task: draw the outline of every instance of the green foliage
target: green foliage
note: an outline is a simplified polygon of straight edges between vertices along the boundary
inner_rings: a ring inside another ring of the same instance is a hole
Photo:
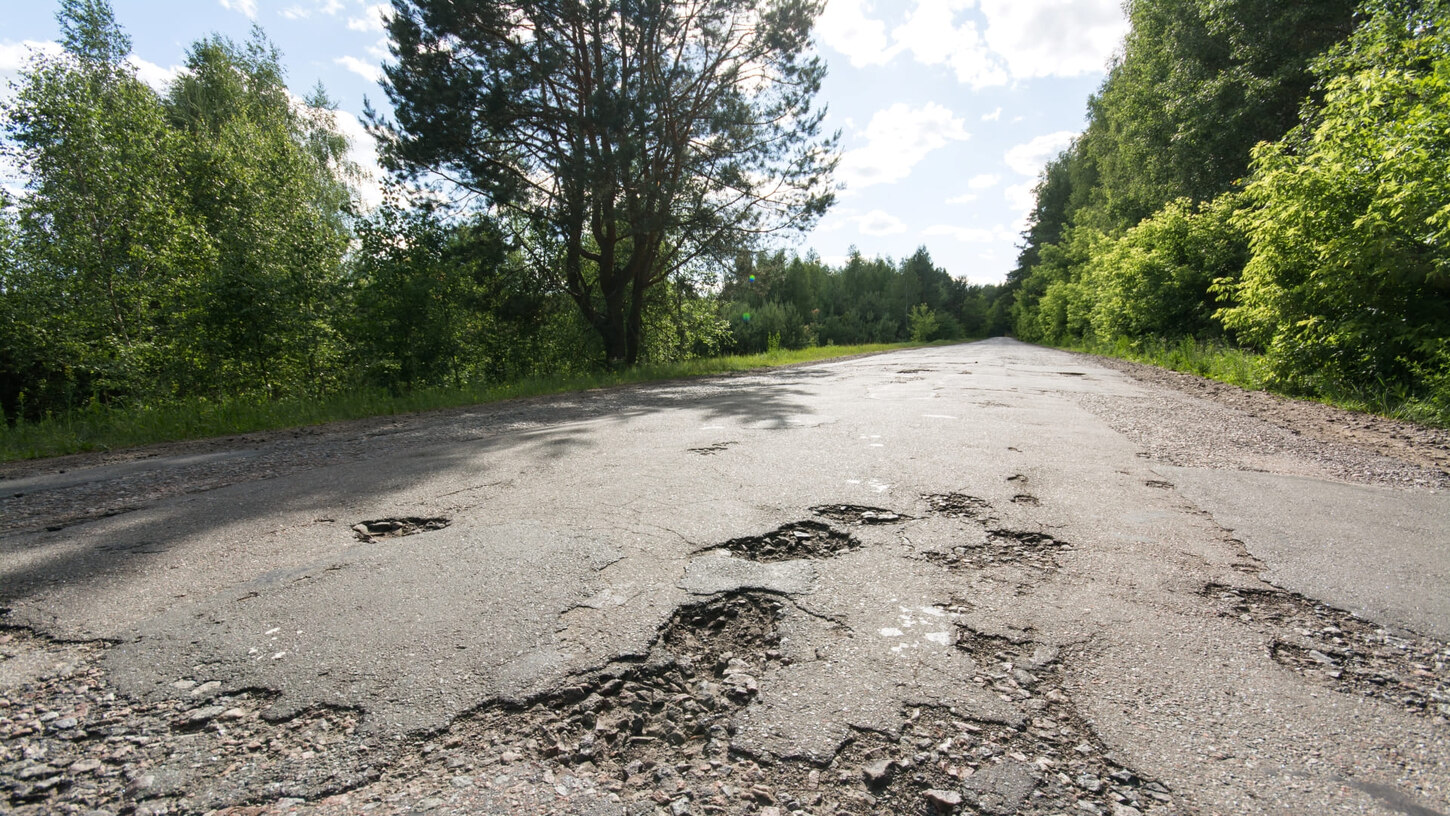
[[[126,58],[130,45],[102,0],[67,0],[59,16],[66,50],[57,57],[36,56],[21,77],[17,92],[2,108],[6,153],[27,177],[28,189],[6,221],[4,334],[8,351],[0,357],[0,396],[7,420],[95,404],[161,402],[188,396],[336,389],[344,346],[335,317],[341,310],[341,261],[349,243],[346,143],[332,128],[330,104],[319,90],[303,108],[294,104],[284,85],[278,55],[258,32],[245,48],[218,37],[195,44],[185,72],[164,99],[138,80]]]
[[[103,4],[77,1],[64,4],[61,20],[67,50],[57,57],[37,57],[1,110],[8,156],[31,181],[19,203],[4,287],[13,332],[30,337],[3,371],[6,415],[14,417],[23,399],[32,411],[53,403],[73,404],[90,399],[109,400],[143,393],[166,392],[177,387],[180,336],[198,264],[205,262],[206,246],[195,219],[189,214],[175,158],[181,143],[166,123],[161,102],[123,59],[129,46]]]
[[[340,293],[342,259],[351,236],[343,215],[351,194],[345,177],[347,141],[333,132],[329,100],[319,92],[300,110],[289,98],[277,50],[257,30],[245,47],[219,36],[194,44],[185,71],[173,85],[166,102],[170,120],[182,138],[181,162],[191,208],[204,226],[212,252],[200,275],[192,328],[198,371],[207,373],[209,389],[241,392],[256,389],[270,395],[301,386],[318,394],[336,386],[344,347],[331,319]]]
[[[935,312],[923,303],[911,308],[908,317],[908,321],[911,340],[918,343],[924,343],[936,338],[940,323]]]
[[[1171,340],[1186,337],[1205,339],[1222,334],[1222,327],[1213,316],[1219,305],[1213,289],[1214,282],[1236,279],[1247,257],[1247,243],[1233,220],[1237,199],[1230,194],[1200,207],[1185,199],[1175,201],[1093,254],[1083,274],[1092,293],[1091,334],[1100,338],[1155,337]]]
[[[813,256],[788,258],[784,252],[742,255],[721,288],[722,315],[728,320],[737,353],[765,351],[773,334],[782,348],[795,349],[817,344],[832,345],[954,339],[999,333],[1005,328],[999,286],[972,286],[937,267],[924,247],[898,264],[883,258],[868,259],[854,251],[842,268],[832,268]],[[931,323],[920,322],[926,336],[917,338],[911,314],[916,307],[925,307]]]
[[[1450,148],[1450,13],[1443,2],[1426,3],[1413,14],[1403,3],[1382,3],[1347,43],[1320,64],[1326,91],[1324,105],[1284,141],[1256,150],[1254,176],[1246,191],[1251,207],[1242,217],[1254,253],[1239,283],[1226,282],[1223,289],[1239,302],[1221,313],[1224,322],[1266,353],[1277,383],[1297,391],[1381,389],[1395,383],[1450,408],[1450,391],[1444,390],[1450,366],[1450,181],[1444,165]]]

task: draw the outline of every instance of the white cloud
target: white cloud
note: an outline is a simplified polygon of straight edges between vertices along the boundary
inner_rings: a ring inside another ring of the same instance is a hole
[[[861,234],[876,237],[902,233],[908,230],[907,225],[898,218],[882,210],[877,209],[851,219],[856,225]]]
[[[257,15],[257,7],[256,0],[219,0],[221,6],[225,9],[237,11],[252,19],[256,19]]]
[[[968,182],[969,189],[978,190],[988,189],[998,184],[1001,179],[1000,176],[993,174],[980,174],[971,178]]]
[[[186,69],[182,66],[174,65],[166,69],[132,54],[127,57],[127,61],[134,69],[138,78],[159,93],[164,93],[170,86]]]
[[[983,114],[981,118],[982,121],[999,121],[1003,110],[1000,106],[990,113]]]
[[[311,11],[299,6],[295,6],[282,10],[280,13],[283,17],[290,20],[305,19],[311,16]]]
[[[849,188],[896,182],[908,176],[913,168],[930,153],[955,141],[963,141],[970,138],[963,121],[945,107],[935,103],[929,103],[919,108],[913,108],[903,103],[897,103],[874,114],[864,132],[867,144],[843,153],[839,176]]]
[[[975,201],[980,197],[976,194],[972,193],[968,193],[947,199],[945,203],[949,205],[970,203]]]
[[[334,62],[372,82],[380,82],[383,76],[381,67],[375,63],[368,62],[352,56],[345,55],[334,60]]]
[[[370,209],[381,203],[382,199],[381,181],[384,177],[384,172],[379,165],[376,141],[366,130],[358,117],[350,113],[341,110],[333,112],[335,128],[349,140],[349,159],[359,167],[363,177],[357,182],[358,192],[363,204]]]
[[[60,54],[62,49],[59,43],[52,41],[25,40],[17,43],[8,42],[0,43],[0,72],[7,72],[18,71],[27,66],[32,58],[38,54],[53,56]]]
[[[886,26],[882,21],[868,18],[864,0],[831,0],[816,21],[815,32],[823,43],[847,56],[852,65],[858,68],[875,65],[883,65],[894,56],[886,32]]]
[[[971,21],[955,22],[958,13],[971,7],[971,0],[918,0],[916,7],[908,14],[906,20],[891,32],[896,44],[894,51],[908,51],[920,63],[928,65],[947,65],[953,69],[959,82],[976,88],[1007,83],[1008,76],[1001,59],[991,54],[977,24]]]
[[[385,21],[391,16],[391,5],[381,3],[368,6],[360,17],[349,19],[347,25],[350,30],[367,32],[374,31],[384,31]]]
[[[1017,173],[1035,178],[1049,161],[1070,146],[1077,133],[1072,131],[1058,131],[1037,137],[1028,142],[1009,149],[1004,157],[1005,163]]]
[[[1107,63],[1127,32],[1128,26],[1120,0],[980,0],[981,11],[988,20],[985,39],[992,51],[1003,58],[1012,76],[1018,79],[1053,76],[1076,76],[1105,70]]]
[[[950,66],[960,82],[975,88],[1006,84],[1014,80],[1053,76],[1075,76],[1103,70],[1129,28],[1119,0],[916,0],[900,23],[889,30],[886,21],[873,16],[868,0],[831,0],[817,22],[816,33],[823,44],[846,55],[854,67],[885,65],[901,53],[908,53],[920,64]],[[1001,111],[983,117],[993,122]],[[893,6],[882,3],[883,10]]]

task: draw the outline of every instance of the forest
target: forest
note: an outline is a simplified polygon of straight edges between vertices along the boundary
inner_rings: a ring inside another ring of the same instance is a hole
[[[1289,394],[1328,399],[1443,425],[1450,424],[1450,29],[1450,5],[1440,0],[1323,0],[1288,4],[1269,0],[1133,0],[1128,5],[1132,33],[1089,107],[1087,129],[1044,170],[1017,267],[1009,278],[1012,331],[1023,340],[1123,353],[1175,350],[1211,369],[1214,357],[1236,359],[1249,381]]]
[[[981,336],[1006,323],[998,287],[970,286],[934,265],[925,248],[900,261],[854,255],[840,268],[757,241],[806,227],[829,205],[833,147],[807,108],[825,66],[808,54],[811,14],[776,15],[753,42],[720,30],[754,24],[723,0],[645,4],[631,12],[606,3],[576,12],[655,16],[614,20],[625,33],[669,23],[651,35],[682,52],[676,64],[735,65],[721,77],[697,71],[649,87],[628,77],[658,73],[624,43],[573,54],[543,32],[567,29],[555,3],[516,3],[537,31],[526,50],[505,31],[518,17],[493,19],[442,68],[428,42],[456,36],[445,3],[414,2],[390,23],[398,57],[386,81],[397,122],[371,115],[391,177],[382,206],[363,208],[325,89],[301,99],[289,94],[279,54],[259,28],[246,43],[213,35],[191,45],[185,71],[162,93],[144,85],[126,59],[131,44],[105,0],[64,0],[60,12],[64,52],[37,56],[0,112],[7,155],[29,182],[22,196],[0,203],[0,403],[10,426],[83,411],[319,398],[371,388],[397,394],[435,387],[476,386],[734,353]],[[561,88],[574,70],[616,75],[616,85],[549,107],[549,96],[519,88]],[[763,84],[739,72],[760,63],[791,82],[778,92],[733,90]],[[449,153],[463,127],[532,151],[487,146]],[[680,125],[679,119],[696,101],[675,97],[699,87],[712,89],[710,116]],[[760,132],[745,121],[762,112],[791,117],[791,129]],[[679,129],[713,148],[702,158],[668,140]],[[559,130],[569,105],[598,107]],[[785,180],[763,192],[749,178]],[[644,171],[668,165],[671,184]],[[800,12],[799,2],[761,5]]]

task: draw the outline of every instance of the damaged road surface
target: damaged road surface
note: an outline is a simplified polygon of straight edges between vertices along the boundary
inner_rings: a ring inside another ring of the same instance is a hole
[[[805,365],[762,374],[633,387],[235,442],[234,449],[4,466],[0,580],[0,811],[28,814],[868,814],[1450,814],[1450,477],[1432,464],[1334,446],[1281,445],[1274,423],[1071,355],[999,340]]]

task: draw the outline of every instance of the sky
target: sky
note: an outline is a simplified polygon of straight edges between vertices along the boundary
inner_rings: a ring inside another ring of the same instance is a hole
[[[1085,126],[1087,99],[1097,88],[1128,27],[1119,0],[830,0],[816,27],[817,48],[830,67],[818,101],[828,107],[826,130],[841,131],[838,202],[812,232],[785,244],[801,254],[813,250],[830,263],[842,263],[853,246],[864,255],[902,259],[924,245],[938,266],[973,283],[999,283],[1013,267],[1038,173]],[[320,82],[339,105],[338,127],[353,141],[355,160],[372,167],[376,156],[359,120],[365,98],[385,113],[389,105],[378,81],[388,48],[382,20],[390,4],[369,0],[111,0],[115,17],[133,41],[133,61],[141,78],[159,89],[177,74],[191,44],[214,33],[245,41],[255,24],[281,49],[291,90],[301,97]],[[58,50],[55,1],[8,2],[0,45],[0,95],[6,94],[34,50]],[[363,197],[377,200],[374,183]]]

